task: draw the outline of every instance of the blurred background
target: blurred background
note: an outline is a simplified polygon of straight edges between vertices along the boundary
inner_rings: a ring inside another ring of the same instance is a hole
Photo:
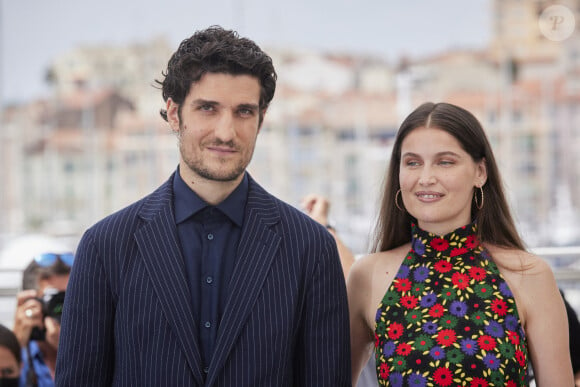
[[[331,200],[331,218],[347,245],[360,255],[368,251],[368,235],[374,223],[380,189],[394,137],[402,118],[424,101],[446,101],[465,107],[476,115],[486,129],[502,171],[510,201],[521,232],[530,249],[546,258],[554,269],[559,284],[576,310],[580,310],[580,35],[577,24],[580,13],[580,0],[558,1],[522,0],[452,0],[399,2],[376,0],[215,0],[211,2],[164,0],[78,2],[71,0],[0,0],[0,309],[0,322],[11,327],[15,293],[19,289],[21,272],[36,252],[74,250],[83,231],[97,220],[150,192],[164,181],[176,167],[178,158],[177,140],[157,112],[164,106],[160,91],[152,86],[181,40],[198,30],[218,23],[254,40],[272,56],[279,76],[276,94],[263,126],[249,171],[266,189],[297,207],[304,195],[315,191]]]

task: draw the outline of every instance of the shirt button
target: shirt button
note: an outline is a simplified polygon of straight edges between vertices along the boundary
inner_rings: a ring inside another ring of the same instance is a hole
[[[209,277],[206,277],[206,283],[211,284],[213,282],[213,278],[211,276],[207,276]]]
[[[209,367],[204,367],[203,370],[203,372],[207,374],[209,371]]]
[[[214,236],[214,235],[210,233],[210,234],[207,235],[207,239],[209,240],[213,240]]]
[[[206,328],[210,328],[211,326],[211,322],[207,321],[206,321],[204,325]]]

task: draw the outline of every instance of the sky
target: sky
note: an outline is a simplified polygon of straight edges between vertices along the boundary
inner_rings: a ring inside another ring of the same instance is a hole
[[[394,62],[402,56],[420,57],[444,51],[451,48],[482,48],[488,44],[491,36],[491,0],[283,0],[208,0],[204,1],[152,0],[0,0],[0,103],[21,102],[41,97],[48,92],[44,79],[45,72],[55,58],[81,45],[113,44],[118,45],[147,41],[155,37],[166,37],[176,48],[180,41],[189,36],[196,30],[215,25],[237,30],[263,47],[283,47],[312,49],[322,51],[374,55]]]

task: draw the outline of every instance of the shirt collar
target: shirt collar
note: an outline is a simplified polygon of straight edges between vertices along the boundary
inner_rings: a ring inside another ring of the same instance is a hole
[[[178,167],[173,180],[175,221],[179,224],[209,205],[195,193],[183,180],[180,175]],[[241,182],[231,194],[224,200],[215,207],[222,211],[233,222],[241,228],[243,222],[248,191],[249,180],[246,172],[244,176]]]

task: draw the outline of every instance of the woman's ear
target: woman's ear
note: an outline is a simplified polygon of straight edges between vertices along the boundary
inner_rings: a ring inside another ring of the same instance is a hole
[[[486,160],[487,159],[483,158],[478,162],[476,173],[474,185],[478,187],[483,187],[485,184],[487,180],[487,167]]]

